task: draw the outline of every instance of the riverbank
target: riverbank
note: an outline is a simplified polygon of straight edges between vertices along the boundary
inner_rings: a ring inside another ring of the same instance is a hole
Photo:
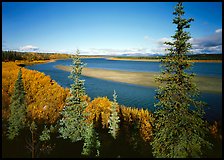
[[[145,59],[131,58],[120,58],[112,57],[110,58],[105,58],[108,60],[114,60],[129,61],[139,61],[154,62],[159,62],[162,60],[158,59]],[[222,60],[189,60],[189,62],[199,62],[214,63],[222,63]]]
[[[132,84],[149,87],[157,87],[158,85],[155,81],[155,77],[156,77],[161,73],[153,72],[134,72],[120,71],[110,70],[91,68],[83,68],[82,75],[90,77],[119,82],[127,83]],[[204,92],[221,93],[222,93],[222,80],[221,78],[211,77],[199,76],[195,76],[194,80],[198,87],[200,91]],[[73,67],[67,66],[58,65],[56,68],[66,71],[71,71]]]
[[[107,58],[104,56],[94,56],[88,55],[90,56],[84,55],[80,55],[80,58],[85,59],[92,58],[96,59],[94,58]]]
[[[144,59],[130,58],[121,58],[112,57],[108,58],[105,59],[109,60],[114,60],[127,61],[140,61],[153,62],[160,62],[160,59]]]
[[[27,66],[38,64],[47,63],[55,62],[55,61],[59,59],[51,59],[49,60],[36,60],[32,61],[20,60],[16,60],[15,62],[17,65],[22,67]],[[2,63],[6,63],[8,62],[4,62]]]

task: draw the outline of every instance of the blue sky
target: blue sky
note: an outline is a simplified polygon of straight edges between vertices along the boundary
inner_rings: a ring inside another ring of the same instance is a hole
[[[177,2],[64,2],[4,2],[2,5],[2,50],[8,50],[25,51],[50,52],[71,53],[78,49],[84,54],[130,54],[139,53],[164,54],[164,50],[167,46],[163,44],[164,41],[171,40],[170,36],[174,34],[176,27],[172,22],[174,8]],[[193,53],[222,53],[222,2],[184,2],[185,18],[193,18],[196,20],[191,23],[191,27],[188,31],[191,33],[192,39],[190,40],[193,45]]]

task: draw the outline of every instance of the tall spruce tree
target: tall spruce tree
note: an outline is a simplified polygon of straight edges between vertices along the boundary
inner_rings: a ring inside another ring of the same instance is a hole
[[[117,108],[118,104],[117,103],[117,98],[116,100],[117,96],[115,91],[114,90],[113,97],[113,101],[111,109],[111,114],[109,120],[109,132],[113,137],[115,140],[116,138],[119,127],[119,121],[120,123],[119,117],[117,112]]]
[[[86,94],[84,86],[84,80],[80,80],[80,75],[81,77],[82,70],[85,65],[80,59],[79,54],[80,54],[78,49],[74,58],[73,57],[73,62],[71,74],[69,77],[70,78],[74,81],[74,84],[71,84],[71,86],[70,90],[71,96],[66,99],[66,105],[61,113],[62,117],[60,120],[59,125],[60,125],[59,132],[64,139],[70,139],[72,142],[76,142],[80,140],[84,140],[83,152],[81,153],[84,155],[89,155],[91,154],[91,150],[95,147],[97,150],[97,155],[99,155],[99,147],[100,143],[97,139],[97,134],[94,129],[92,123],[88,123],[87,120],[88,113],[84,111],[88,105],[86,101],[83,97],[87,95]]]
[[[76,54],[73,59],[73,62],[71,74],[69,77],[70,78],[74,81],[74,84],[71,84],[71,86],[70,90],[71,96],[66,99],[66,105],[61,113],[62,117],[63,118],[59,121],[60,125],[59,132],[64,139],[70,138],[72,142],[74,142],[78,141],[82,139],[82,134],[84,131],[84,127],[83,127],[85,119],[86,118],[83,116],[83,112],[87,106],[87,102],[82,97],[86,95],[84,85],[84,80],[80,80],[80,75],[81,77],[82,70],[85,64],[80,60],[79,55],[79,50],[77,50]]]
[[[9,124],[8,131],[8,138],[12,140],[13,139],[18,135],[19,135],[19,131],[25,127],[26,115],[26,109],[25,92],[24,87],[22,79],[22,74],[21,67],[18,73],[18,77],[15,83],[14,87],[14,91],[12,96],[11,97],[11,102],[9,107],[10,109],[10,116],[8,120],[8,126]]]
[[[163,70],[162,75],[156,78],[156,81],[161,84],[158,88],[155,98],[159,101],[155,105],[156,109],[155,114],[156,119],[154,127],[153,141],[151,142],[153,150],[154,157],[199,157],[203,156],[203,149],[212,146],[206,139],[209,130],[206,127],[206,123],[203,119],[204,112],[203,107],[205,103],[197,100],[199,93],[196,85],[191,81],[195,74],[186,73],[185,70],[190,69],[191,65],[187,59],[186,54],[190,52],[191,46],[189,42],[190,37],[189,32],[183,30],[190,27],[190,22],[194,20],[192,18],[188,19],[183,18],[184,12],[182,3],[180,1],[175,7],[173,23],[177,25],[177,29],[174,36],[170,36],[173,38],[173,42],[165,42],[165,44],[169,45],[168,52],[164,60],[162,58],[162,64]]]

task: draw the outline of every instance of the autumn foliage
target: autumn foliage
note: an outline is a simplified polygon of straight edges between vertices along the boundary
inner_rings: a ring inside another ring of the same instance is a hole
[[[144,141],[150,141],[152,137],[152,129],[153,117],[152,113],[147,110],[122,106],[117,107],[119,117],[125,126],[120,126],[120,128],[123,127],[129,128],[133,126],[134,124],[138,124],[139,126],[139,132]],[[89,113],[90,111],[89,121],[93,121],[94,120],[102,125],[103,128],[108,128],[108,122],[111,112],[112,101],[111,101],[106,97],[98,97],[91,101],[86,109]]]
[[[60,86],[48,76],[43,73],[36,71],[26,69],[22,67],[22,75],[26,96],[27,109],[28,117],[39,121],[43,121],[46,123],[53,123],[58,119],[59,113],[62,109],[64,105],[65,99],[69,91]],[[16,65],[19,63],[9,62],[5,62],[7,63],[2,62],[2,101],[2,108],[3,118],[7,118],[9,113],[9,101],[13,91],[15,81],[16,81],[18,71],[20,67]]]
[[[144,141],[150,141],[152,137],[152,125],[154,122],[153,114],[147,110],[135,108],[128,107],[122,106],[120,112],[120,114],[122,114],[123,121],[128,125],[138,124],[139,128],[139,132]]]
[[[106,97],[98,97],[91,101],[86,109],[86,111],[90,113],[88,119],[90,122],[94,120],[97,122],[100,120],[102,122],[98,122],[101,123],[103,128],[108,128],[108,122],[110,115],[110,110],[111,104],[112,102]]]

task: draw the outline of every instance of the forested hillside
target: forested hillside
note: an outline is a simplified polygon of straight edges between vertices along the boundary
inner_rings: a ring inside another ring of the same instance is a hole
[[[222,60],[222,54],[190,54],[186,55],[186,57],[190,60]],[[158,56],[116,56],[116,58],[120,58],[123,59],[121,58],[130,59],[144,59],[142,60],[147,59],[145,60],[150,59],[148,60],[153,59],[163,59],[166,57],[164,56],[160,56],[156,55]]]

